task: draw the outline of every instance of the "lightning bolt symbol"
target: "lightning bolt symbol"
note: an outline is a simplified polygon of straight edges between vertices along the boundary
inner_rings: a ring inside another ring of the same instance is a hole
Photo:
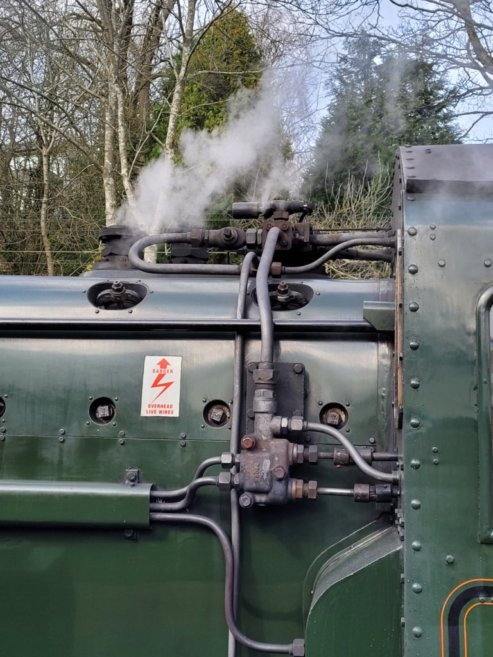
[[[151,386],[151,388],[157,388],[157,389],[161,388],[160,392],[157,395],[154,399],[153,402],[157,400],[175,381],[162,381],[166,374],[167,373],[159,373],[156,377]]]

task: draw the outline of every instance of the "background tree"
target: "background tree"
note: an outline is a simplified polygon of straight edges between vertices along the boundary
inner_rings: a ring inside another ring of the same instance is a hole
[[[370,181],[378,173],[386,179],[385,172],[391,169],[397,145],[408,143],[456,143],[459,138],[459,131],[452,121],[453,108],[457,100],[457,90],[448,86],[433,64],[414,58],[396,48],[383,48],[379,42],[364,35],[347,42],[345,51],[335,69],[329,85],[331,100],[328,113],[322,122],[321,130],[315,146],[313,159],[305,180],[305,188],[312,199],[330,204],[341,198],[341,188],[349,183],[349,187]]]

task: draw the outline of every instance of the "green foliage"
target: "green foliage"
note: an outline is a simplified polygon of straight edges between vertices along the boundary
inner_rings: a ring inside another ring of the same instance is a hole
[[[262,56],[253,36],[248,19],[243,13],[235,9],[228,9],[211,25],[196,47],[190,61],[177,131],[177,142],[183,129],[211,131],[225,123],[228,111],[228,100],[242,88],[253,89],[258,86],[261,76]],[[168,115],[161,100],[155,107],[155,113],[159,118],[154,132],[162,143],[165,139],[168,122]],[[174,76],[172,70],[164,83],[162,93],[164,97],[170,98],[174,87]],[[156,158],[160,150],[157,145],[151,154]],[[176,64],[180,64],[178,55]]]
[[[312,199],[336,207],[336,198],[333,191],[345,186],[348,178],[358,182],[369,182],[378,170],[391,168],[397,145],[401,144],[455,143],[459,141],[457,128],[452,123],[451,108],[457,100],[457,91],[448,86],[433,64],[412,58],[396,48],[386,49],[376,41],[363,36],[356,40],[348,41],[345,54],[340,59],[330,86],[332,100],[315,147],[314,158],[305,180],[305,190]]]

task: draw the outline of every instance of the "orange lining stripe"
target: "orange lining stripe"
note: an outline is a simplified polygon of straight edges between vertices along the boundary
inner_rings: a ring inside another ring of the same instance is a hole
[[[467,619],[471,611],[475,608],[479,606],[493,606],[493,602],[477,602],[469,607],[464,615],[463,624],[464,653],[464,657],[468,657],[467,629]]]
[[[443,604],[441,609],[440,620],[440,631],[441,653],[441,657],[445,657],[445,650],[444,627],[444,620],[445,608],[453,594],[461,588],[462,588],[469,584],[479,582],[493,582],[493,578],[476,578],[472,579],[466,580],[456,586],[447,596]]]

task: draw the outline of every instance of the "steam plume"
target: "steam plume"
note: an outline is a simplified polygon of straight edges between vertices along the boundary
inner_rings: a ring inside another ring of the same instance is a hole
[[[181,164],[176,164],[162,156],[144,168],[140,174],[135,187],[136,208],[130,208],[128,204],[122,205],[117,216],[117,222],[132,223],[148,233],[202,224],[205,213],[215,199],[229,190],[236,181],[254,180],[251,191],[256,200],[265,201],[280,190],[293,189],[295,182],[295,174],[283,154],[284,140],[280,126],[280,116],[270,89],[269,79],[264,78],[260,91],[242,90],[230,102],[228,123],[224,126],[211,132],[203,131],[185,131],[180,139]]]

